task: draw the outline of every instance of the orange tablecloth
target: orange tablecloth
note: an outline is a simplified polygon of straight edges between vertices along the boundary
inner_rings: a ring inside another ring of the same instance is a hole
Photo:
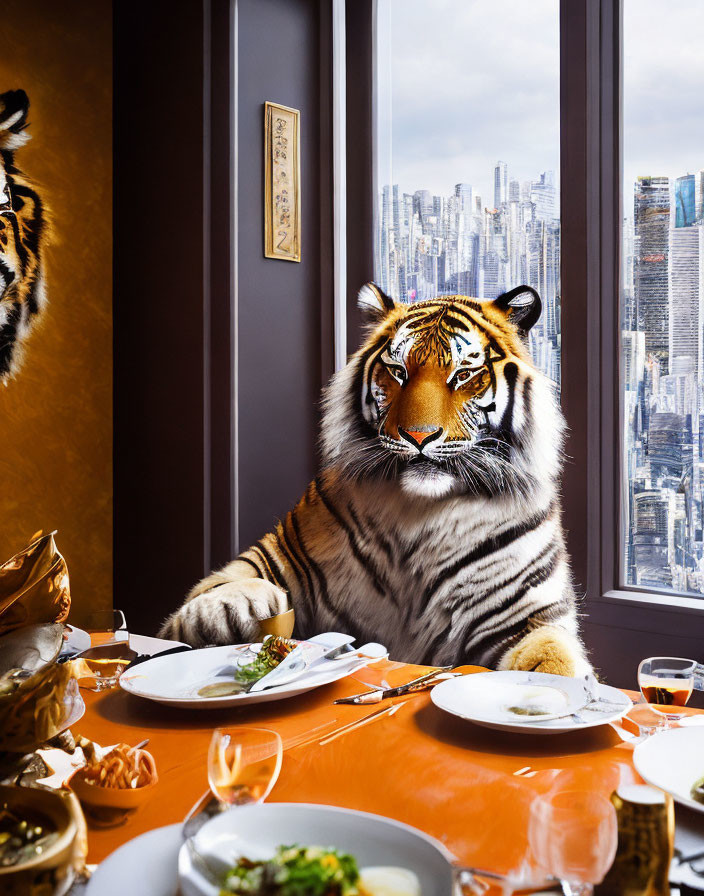
[[[632,764],[632,751],[609,726],[558,736],[516,736],[483,729],[439,711],[431,702],[427,691],[405,699],[403,706],[391,717],[385,716],[324,746],[315,743],[286,750],[281,775],[268,800],[321,803],[354,808],[395,818],[425,831],[442,841],[461,862],[505,873],[519,867],[528,850],[527,835],[529,805],[535,795],[553,788],[594,790],[608,795],[621,783],[641,781]],[[217,726],[249,724],[277,729],[285,744],[297,736],[336,719],[338,726],[374,711],[376,706],[333,705],[333,699],[366,689],[352,677],[295,698],[235,710],[207,711],[172,709],[134,697],[119,689],[99,694],[84,692],[88,711],[72,730],[106,745],[119,741],[134,744],[148,736],[161,778],[152,798],[116,829],[90,829],[88,862],[98,862],[123,843],[152,828],[179,821],[207,787],[206,758],[211,732]],[[409,680],[422,671],[416,666],[381,665],[380,670],[392,684]],[[370,669],[359,673],[369,682]]]

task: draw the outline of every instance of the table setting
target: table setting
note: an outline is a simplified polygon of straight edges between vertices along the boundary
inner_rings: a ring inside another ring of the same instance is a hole
[[[65,602],[23,614],[14,600],[10,625],[0,634],[0,801],[0,888],[9,893],[157,896],[217,896],[222,893],[315,894],[350,896],[449,896],[453,894],[547,892],[582,894],[627,892],[689,894],[704,891],[704,712],[686,706],[693,691],[702,687],[702,667],[695,660],[661,657],[644,659],[638,671],[640,694],[613,688],[590,674],[572,678],[536,672],[491,671],[475,666],[424,667],[396,661],[379,642],[358,643],[344,632],[323,632],[303,642],[292,637],[291,612],[263,621],[258,642],[193,649],[182,643],[132,634],[118,611],[112,631],[89,634],[68,624]]]

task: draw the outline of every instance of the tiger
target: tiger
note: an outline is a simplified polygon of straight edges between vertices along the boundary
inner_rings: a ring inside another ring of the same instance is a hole
[[[363,345],[333,377],[323,396],[320,470],[297,504],[273,529],[226,566],[202,579],[164,623],[160,635],[197,646],[251,641],[257,637],[259,620],[293,607],[299,638],[330,630],[344,631],[361,642],[381,641],[396,660],[435,666],[479,665],[491,669],[537,671],[571,676],[589,674],[591,667],[578,630],[577,602],[563,536],[559,490],[565,424],[552,383],[531,361],[527,336],[541,314],[541,297],[529,286],[519,286],[490,301],[455,294],[408,304],[393,300],[372,282],[358,293],[367,337]]]
[[[43,256],[48,234],[47,217],[44,204],[32,182],[14,163],[15,151],[29,140],[26,130],[28,120],[29,100],[24,90],[18,89],[0,94],[0,382],[6,383],[19,367],[22,345],[34,322],[45,306],[46,299]]]

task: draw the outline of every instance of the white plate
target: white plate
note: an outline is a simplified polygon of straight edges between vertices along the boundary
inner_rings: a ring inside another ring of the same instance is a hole
[[[92,875],[85,892],[85,896],[170,896],[178,896],[178,855],[183,842],[180,823],[152,830],[127,842],[104,860]]]
[[[704,775],[704,730],[697,727],[667,730],[655,734],[636,746],[634,753],[634,763],[637,771],[647,782],[670,793],[676,801],[699,812],[704,812],[704,805],[690,798],[690,790],[693,783]]]
[[[270,803],[235,808],[208,821],[196,835],[195,846],[213,868],[224,873],[242,856],[258,859],[271,857],[279,845],[298,845],[333,847],[353,855],[361,868],[367,866],[399,866],[414,872],[419,878],[423,896],[448,896],[452,891],[452,857],[442,844],[418,830],[388,818],[352,810],[313,804],[282,804]],[[179,878],[183,896],[217,896],[218,890],[203,877],[192,864],[188,848],[183,846],[178,859]]]
[[[167,705],[197,709],[207,709],[232,707],[293,697],[345,677],[367,665],[370,660],[357,658],[334,660],[323,659],[313,664],[302,677],[291,682],[259,692],[238,694],[222,697],[202,697],[197,693],[204,685],[233,680],[236,660],[249,645],[229,645],[218,647],[204,648],[162,657],[157,656],[136,666],[133,671],[127,670],[120,678],[120,686],[129,693]]]
[[[148,655],[152,656],[157,655],[162,652],[180,646],[188,646],[184,642],[168,639],[164,639],[148,636],[130,633],[128,639],[130,648],[134,650],[141,655]]]
[[[68,635],[61,650],[60,656],[74,655],[87,649],[91,646],[91,638],[88,632],[71,624],[64,624],[65,631]]]
[[[617,708],[583,708],[586,701],[584,682],[579,679],[541,673],[505,671],[478,673],[447,680],[436,686],[431,692],[431,700],[442,710],[477,724],[497,730],[534,734],[549,734],[564,733],[605,724],[621,718],[632,706],[630,699],[619,690],[603,684],[598,685],[599,696]],[[563,694],[564,711],[570,713],[577,712],[582,722],[569,715],[547,714],[541,717],[517,716],[506,711],[505,707],[520,700],[521,696],[541,687],[552,688]]]

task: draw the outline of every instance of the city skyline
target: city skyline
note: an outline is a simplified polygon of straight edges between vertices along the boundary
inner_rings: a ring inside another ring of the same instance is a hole
[[[693,173],[640,177],[633,183],[624,221],[621,331],[624,468],[622,474],[623,571],[625,584],[704,594],[703,484],[704,472],[704,169]],[[535,364],[560,387],[560,240],[559,197],[552,173],[544,171],[521,184],[503,160],[495,161],[489,202],[468,183],[459,182],[448,196],[421,189],[408,194],[392,184],[383,187],[379,196],[375,246],[375,274],[381,286],[397,299],[413,301],[454,292],[487,299],[524,282],[537,289],[543,301],[543,315],[528,337]]]

